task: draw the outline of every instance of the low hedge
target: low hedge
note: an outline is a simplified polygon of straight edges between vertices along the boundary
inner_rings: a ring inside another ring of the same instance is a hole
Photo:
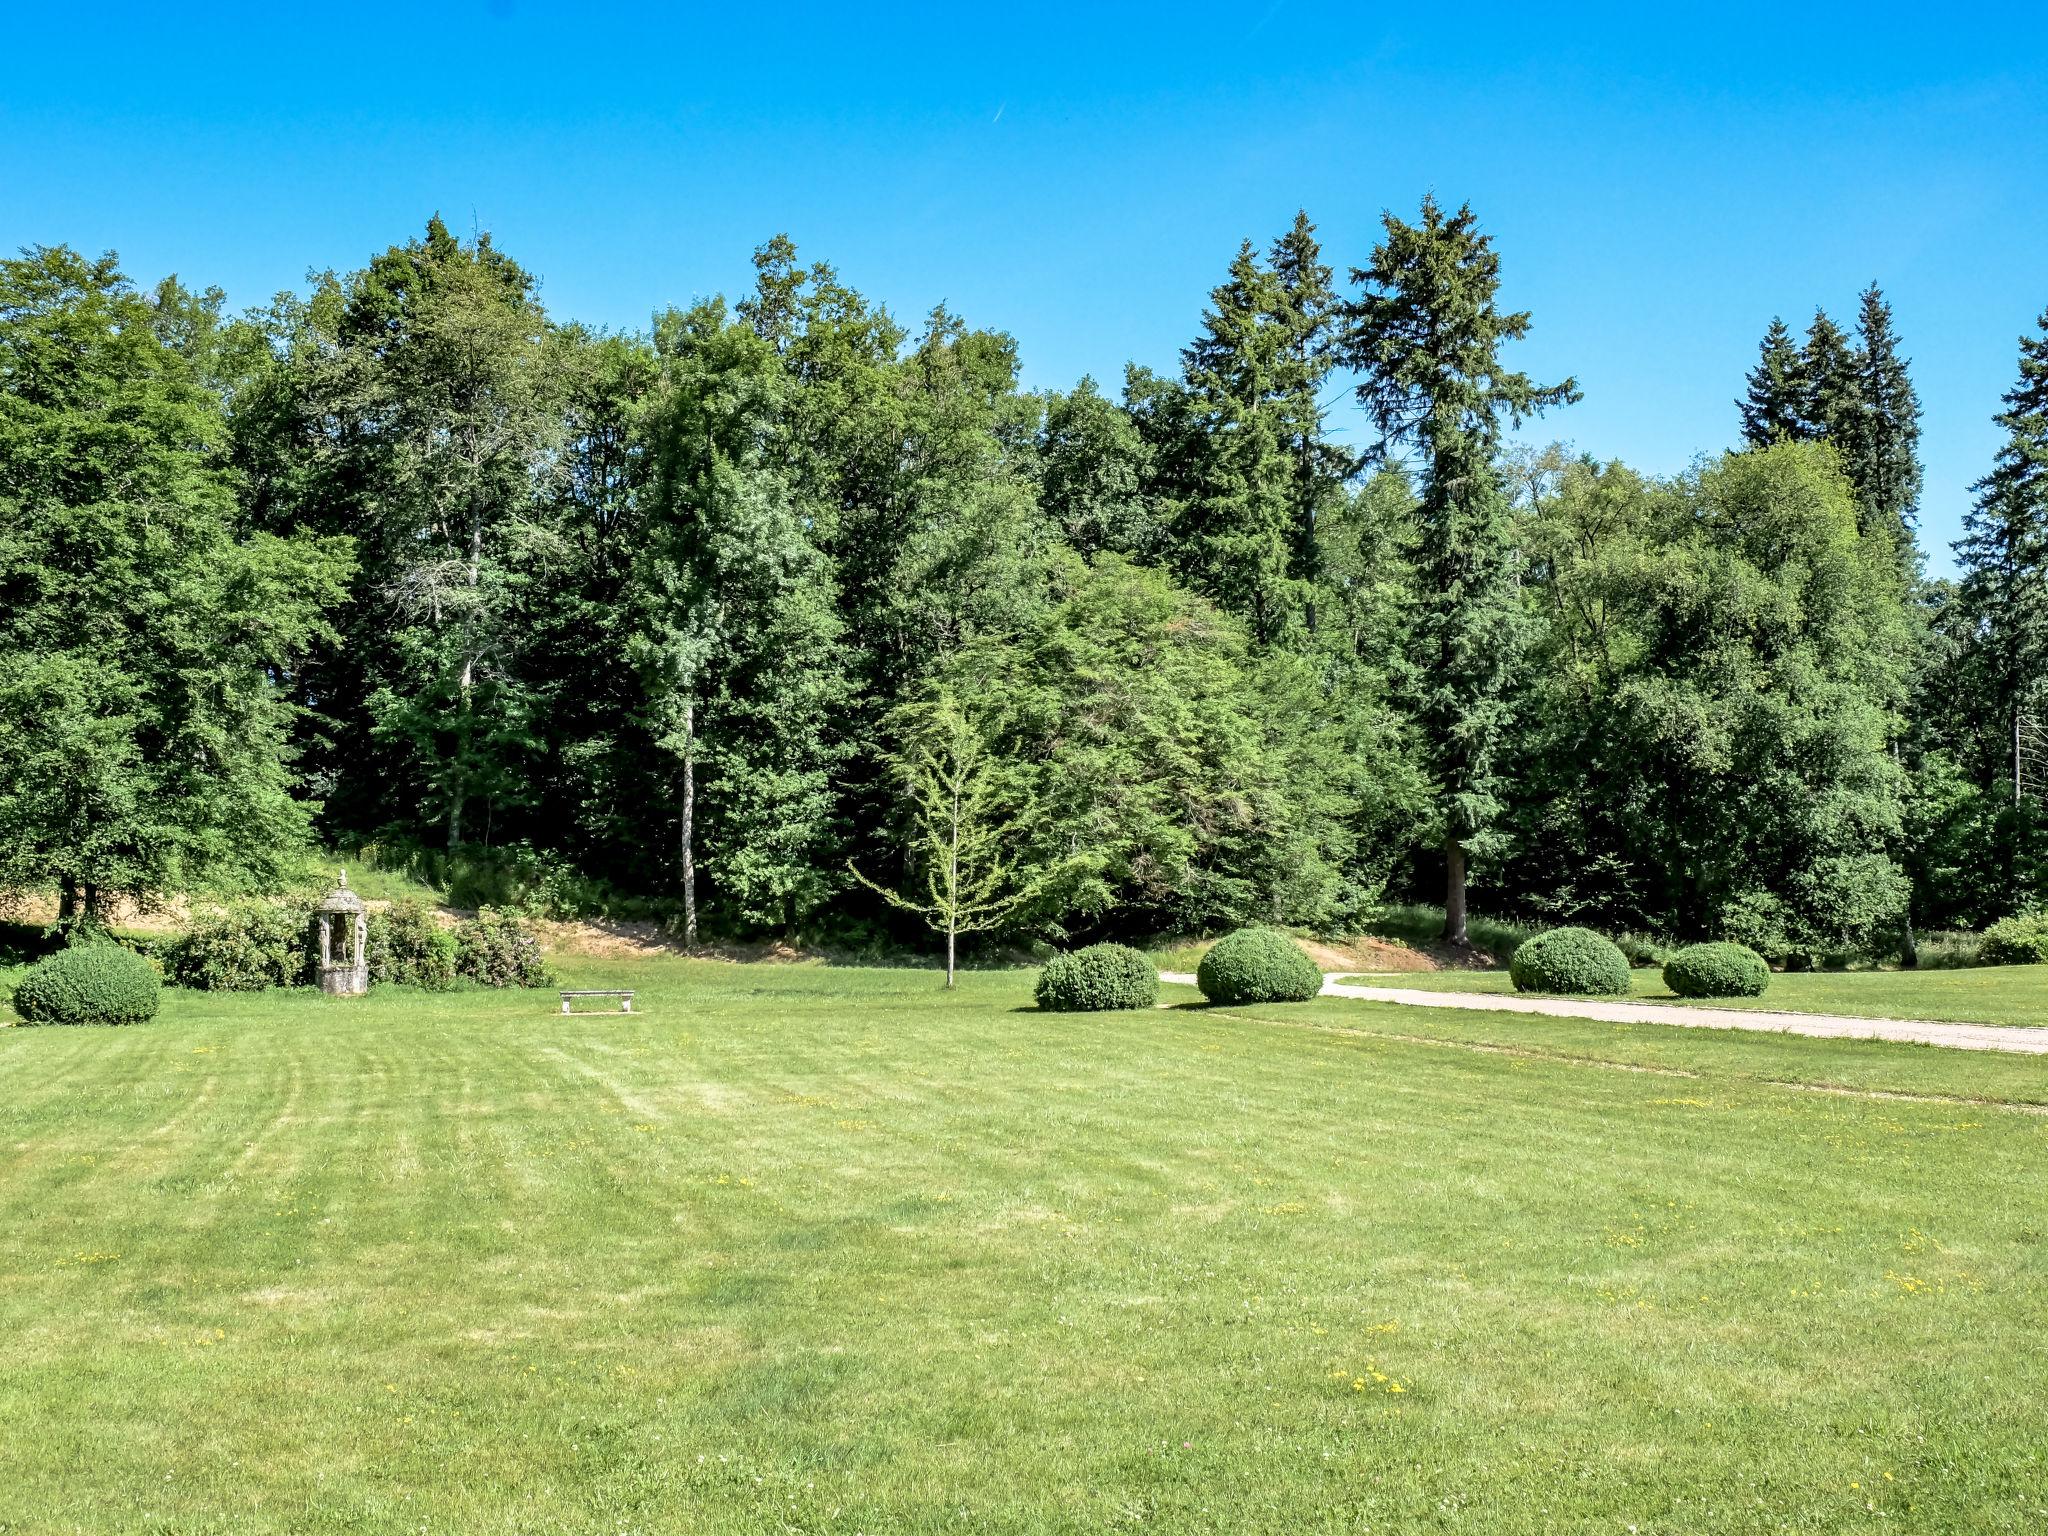
[[[164,956],[165,976],[174,985],[202,990],[249,991],[300,985],[309,978],[310,909],[298,903],[258,903],[232,910],[204,922],[169,943]]]
[[[2001,919],[1985,931],[1978,950],[1978,963],[1985,965],[2031,964],[2048,962],[2048,914],[2030,913]]]
[[[453,985],[457,975],[459,953],[457,936],[442,926],[432,908],[416,898],[395,902],[386,911],[369,913],[367,940],[368,973],[372,983],[410,985],[432,990],[443,990]]]
[[[140,1023],[155,1017],[160,1001],[160,984],[156,968],[149,960],[111,943],[95,942],[57,952],[32,967],[15,989],[12,1006],[30,1023],[75,1025]]]
[[[1582,927],[1566,927],[1546,931],[1518,945],[1510,962],[1510,976],[1518,991],[1580,995],[1627,995],[1630,985],[1628,960],[1619,947],[1603,935]]]
[[[485,909],[475,920],[462,924],[456,935],[456,973],[488,987],[549,987],[556,981],[543,958],[537,941],[517,917]]]
[[[1041,971],[1034,996],[1042,1010],[1067,1012],[1147,1009],[1157,1002],[1159,985],[1156,967],[1146,954],[1117,943],[1101,943],[1053,956]]]
[[[1214,1003],[1243,1004],[1307,1000],[1319,995],[1323,977],[1314,962],[1289,936],[1271,929],[1247,927],[1219,939],[1201,958],[1196,981],[1205,998]]]
[[[1770,969],[1761,955],[1744,945],[1725,941],[1695,944],[1678,951],[1663,967],[1662,974],[1666,987],[1678,996],[1697,998],[1762,996],[1770,982]]]

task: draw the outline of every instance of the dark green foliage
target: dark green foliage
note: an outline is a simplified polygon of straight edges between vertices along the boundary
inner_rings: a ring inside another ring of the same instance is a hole
[[[1606,937],[1591,930],[1576,926],[1551,929],[1517,946],[1510,964],[1510,976],[1519,991],[1573,995],[1617,996],[1629,993],[1629,964],[1621,949]]]
[[[1547,408],[1579,398],[1573,380],[1546,387],[1501,365],[1502,344],[1527,336],[1530,315],[1499,310],[1500,261],[1468,205],[1447,216],[1432,196],[1425,198],[1417,225],[1385,214],[1385,236],[1368,267],[1352,274],[1365,291],[1349,308],[1345,358],[1365,375],[1357,396],[1382,436],[1382,455],[1397,447],[1414,451],[1420,468],[1410,560],[1414,593],[1409,611],[1405,702],[1433,788],[1433,831],[1446,859],[1446,939],[1464,945],[1467,858],[1490,850],[1489,836],[1499,808],[1496,757],[1509,716],[1508,691],[1523,630],[1508,503],[1498,462],[1503,432]]]
[[[1954,547],[1964,574],[1956,606],[1968,644],[1965,653],[1966,674],[1987,724],[1974,744],[1978,782],[1990,786],[2003,781],[2015,800],[2024,792],[2016,739],[2025,737],[2028,720],[2041,715],[2040,681],[2048,671],[2048,312],[2042,313],[2036,334],[2021,337],[2018,382],[2003,396],[2005,408],[1994,418],[2006,435],[1990,473],[1975,484],[1976,502],[1964,519],[1964,536]],[[2018,869],[2008,864],[2008,883],[2017,885]]]
[[[1856,358],[1846,333],[1822,310],[1817,310],[1802,349],[1799,376],[1801,389],[1800,410],[1805,436],[1829,440],[1841,445],[1853,443],[1859,435],[1862,408]]]
[[[1663,966],[1662,977],[1667,989],[1680,996],[1697,998],[1761,996],[1771,979],[1768,965],[1760,955],[1743,945],[1725,942],[1694,944],[1678,951]]]
[[[1804,394],[1800,353],[1791,333],[1781,318],[1774,317],[1761,343],[1759,362],[1748,376],[1746,397],[1737,403],[1741,413],[1744,437],[1751,446],[1767,446],[1782,437],[1808,436],[1803,412]]]
[[[457,979],[458,938],[439,922],[432,908],[415,899],[393,903],[386,911],[370,913],[368,921],[368,958],[371,983],[419,986],[431,990],[446,989]]]
[[[1149,955],[1117,943],[1101,943],[1054,956],[1042,969],[1034,996],[1042,1010],[1067,1012],[1142,1009],[1153,1007],[1158,998],[1158,973]]]
[[[1985,965],[2003,965],[2048,963],[2048,913],[2034,912],[2001,919],[1986,930],[1978,949],[1978,963]]]
[[[1874,283],[1861,295],[1855,363],[1859,406],[1851,439],[1840,444],[1845,470],[1855,491],[1864,530],[1880,532],[1895,544],[1902,564],[1916,565],[1913,536],[1922,484],[1922,469],[1918,456],[1921,408],[1893,327],[1891,309]]]
[[[12,1001],[17,1012],[29,1023],[62,1024],[127,1024],[147,1021],[156,1014],[161,993],[157,971],[150,961],[111,943],[97,942],[74,946],[52,955],[32,967],[17,986]]]
[[[1267,928],[1245,928],[1219,939],[1203,956],[1197,970],[1197,985],[1207,1000],[1221,1004],[1245,1004],[1309,1000],[1320,993],[1323,978],[1314,961],[1286,934]]]
[[[1904,773],[1892,749],[1915,640],[1893,544],[1877,533],[1859,534],[1853,497],[1828,444],[1782,441],[1707,464],[1675,483],[1659,485],[1616,465],[1562,463],[1524,530],[1542,626],[1512,762],[1514,797],[1508,822],[1519,852],[1510,877],[1524,907],[1612,926],[1686,935],[1726,934],[1779,959],[1866,947],[1897,931],[1906,885],[1891,851],[1901,834]]]
[[[464,923],[456,933],[456,974],[485,986],[538,988],[554,985],[554,978],[542,956],[536,939],[516,916],[485,909],[474,920]]]
[[[248,532],[238,526],[237,481],[225,460],[225,428],[204,360],[166,342],[213,325],[220,295],[197,299],[170,283],[149,299],[136,292],[110,256],[90,260],[66,248],[36,248],[0,264],[0,891],[57,887],[65,921],[118,895],[144,900],[199,883],[275,886],[306,839],[307,808],[292,797],[292,712],[279,688],[322,635],[350,566],[350,539]]]
[[[165,977],[174,985],[203,990],[246,991],[300,985],[308,978],[310,910],[297,903],[257,903],[238,907],[199,924],[170,943],[164,957]]]

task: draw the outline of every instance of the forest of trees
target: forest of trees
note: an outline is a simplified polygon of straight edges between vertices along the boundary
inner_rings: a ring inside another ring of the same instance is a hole
[[[263,889],[315,840],[513,856],[658,903],[687,937],[913,935],[949,859],[983,932],[1064,942],[1264,921],[1343,931],[1393,895],[1442,902],[1458,943],[1467,899],[1490,913],[1748,942],[1776,959],[1910,947],[1913,929],[1977,926],[2037,902],[2047,881],[2048,553],[2048,314],[2027,338],[1958,553],[1959,581],[1926,580],[1917,535],[1919,409],[1887,302],[1872,285],[1848,330],[1819,312],[1802,338],[1775,320],[1727,418],[1696,429],[1733,445],[1671,478],[1525,440],[1579,390],[1512,371],[1530,316],[1502,308],[1500,258],[1471,213],[1427,201],[1340,274],[1307,218],[1229,261],[1172,374],[1131,366],[1116,389],[1022,390],[1015,341],[940,308],[909,327],[779,235],[759,248],[748,293],[659,314],[646,334],[599,333],[549,315],[512,256],[442,225],[243,316],[172,279],[141,291],[107,258],[38,246],[0,264],[0,891],[57,893],[67,916],[195,885]],[[1350,443],[1331,423],[1347,400],[1370,442]]]

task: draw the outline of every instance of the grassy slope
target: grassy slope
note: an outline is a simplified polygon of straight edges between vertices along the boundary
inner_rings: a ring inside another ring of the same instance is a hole
[[[2037,1362],[2048,1261],[2048,1116],[1796,1092],[1759,1076],[2038,1097],[2040,1065],[1889,1047],[1513,1020],[1516,1045],[1701,1074],[1683,1079],[1468,1048],[1504,1022],[1353,1004],[1055,1020],[1028,1011],[1030,975],[972,974],[951,1000],[918,972],[747,968],[659,960],[580,969],[577,981],[639,986],[646,1016],[559,1020],[547,995],[174,997],[156,1024],[123,1031],[0,1030],[0,1529],[618,1531],[1222,1530],[2030,1530],[2048,1514]]]
[[[2018,1025],[2048,1025],[2048,965],[1918,971],[1809,972],[1776,974],[1762,999],[1713,999],[1707,1006],[1756,1008],[1853,1016]],[[1367,984],[1422,989],[1511,993],[1515,989],[1505,970],[1428,972],[1358,978]],[[1645,1000],[1680,1002],[1664,987],[1659,970],[1642,968],[1631,973],[1634,995]]]

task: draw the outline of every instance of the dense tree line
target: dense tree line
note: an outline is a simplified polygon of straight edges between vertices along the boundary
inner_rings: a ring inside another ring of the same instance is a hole
[[[869,931],[954,905],[1003,934],[1079,940],[1263,920],[1342,928],[1391,892],[1441,899],[1460,943],[1468,878],[1489,909],[1744,941],[1785,957],[1909,942],[1912,925],[1977,924],[2034,901],[2045,857],[2036,798],[2048,781],[2048,316],[1999,419],[2009,441],[1978,490],[1955,583],[1924,581],[1917,536],[1919,408],[1884,295],[1866,290],[1852,333],[1819,312],[1802,341],[1773,321],[1739,406],[1740,445],[1671,479],[1509,438],[1578,389],[1517,373],[1508,354],[1532,319],[1500,305],[1501,259],[1471,213],[1426,201],[1340,277],[1307,218],[1231,259],[1174,372],[1127,368],[1120,390],[1024,391],[1013,339],[938,308],[912,328],[779,236],[759,248],[750,292],[660,314],[645,334],[598,333],[547,315],[532,277],[487,237],[460,241],[442,225],[241,317],[173,282],[139,293],[111,259],[34,247],[0,270],[0,890],[60,890],[67,913],[199,882],[264,886],[310,836],[525,854],[665,904],[686,936]],[[1373,441],[1348,443],[1330,421],[1348,394]]]

